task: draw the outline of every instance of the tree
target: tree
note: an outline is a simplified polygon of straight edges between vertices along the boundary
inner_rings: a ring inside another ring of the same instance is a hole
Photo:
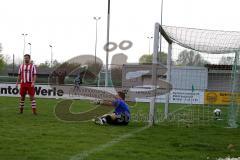
[[[0,54],[2,51],[2,44],[0,42]]]
[[[2,69],[3,69],[5,65],[4,57],[1,53],[0,55],[0,71],[2,71]]]
[[[219,62],[220,65],[232,65],[234,62],[234,57],[228,57],[222,56],[222,57]]]
[[[0,56],[0,70],[1,72],[4,67],[5,65],[5,60],[3,55],[1,53]],[[0,42],[0,54],[2,51],[2,44]]]
[[[55,59],[53,62],[52,67],[55,68],[61,65],[62,64]]]
[[[122,67],[115,67],[111,69],[111,81],[112,79],[113,86],[121,86],[122,84]]]
[[[178,56],[178,58],[176,62],[177,62],[177,65],[193,66],[204,66],[205,64],[209,63],[208,61],[204,60],[204,58],[198,53],[197,53],[194,51],[183,50]]]
[[[44,63],[40,63],[38,66],[38,68],[42,68],[47,69],[45,68],[50,68],[50,64],[49,61],[45,61]]]
[[[95,63],[90,61],[85,64],[88,66],[88,71],[92,73],[93,75],[98,76],[98,75],[102,68],[102,64],[98,62]]]
[[[141,64],[148,63],[152,63],[152,59],[153,55],[151,54],[145,54],[141,56],[139,60],[140,65]],[[165,65],[167,64],[167,54],[163,52],[160,53],[162,54],[158,53],[159,54],[160,62]]]
[[[146,55],[148,54],[145,54],[141,56],[139,60],[139,63],[143,64],[146,63],[152,63],[152,55],[150,54]]]
[[[42,68],[46,69],[46,68],[50,69],[51,67],[51,65],[49,61],[45,61],[44,63],[40,63],[38,66],[38,68]],[[54,60],[52,64],[52,68],[56,68],[60,66],[62,64],[56,60]]]

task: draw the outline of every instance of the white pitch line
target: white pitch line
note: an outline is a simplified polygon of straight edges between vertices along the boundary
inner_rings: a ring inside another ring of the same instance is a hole
[[[69,159],[71,160],[83,160],[85,159],[90,155],[94,153],[99,152],[118,143],[123,140],[127,138],[131,137],[135,134],[143,131],[144,130],[148,129],[151,126],[147,126],[143,127],[139,129],[134,131],[121,136],[117,138],[112,140],[107,143],[101,145],[88,151],[83,152],[79,154],[75,155],[74,156]]]

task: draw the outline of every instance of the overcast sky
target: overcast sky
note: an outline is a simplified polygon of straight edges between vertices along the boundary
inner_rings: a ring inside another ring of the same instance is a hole
[[[36,64],[50,59],[50,51],[49,44],[53,44],[54,59],[60,61],[64,61],[81,54],[89,54],[94,55],[95,33],[95,22],[93,19],[94,16],[100,16],[99,27],[99,31],[98,56],[105,62],[105,54],[103,47],[106,42],[107,0],[43,0],[39,1],[33,0],[1,0],[0,7],[0,41],[3,47],[3,54],[9,55],[15,54],[17,58],[21,58],[23,51],[23,40],[22,33],[28,33],[25,43],[32,42],[32,57]],[[123,40],[131,40],[134,46],[128,51],[117,50],[110,54],[119,53],[126,53],[129,57],[129,62],[136,62],[141,55],[148,53],[148,41],[147,36],[153,34],[154,22],[160,22],[161,18],[161,0],[111,0],[111,21],[110,40],[119,43]],[[168,25],[199,28],[240,31],[240,14],[239,10],[240,0],[164,0],[163,24]],[[26,47],[26,53],[30,49]]]

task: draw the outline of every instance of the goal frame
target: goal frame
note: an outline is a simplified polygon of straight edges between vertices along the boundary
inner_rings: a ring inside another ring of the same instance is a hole
[[[162,42],[161,38],[163,37],[166,41],[168,43],[167,64],[167,77],[166,82],[171,83],[172,58],[172,47],[173,43],[177,43],[178,45],[188,49],[195,50],[201,52],[205,52],[180,43],[174,39],[168,36],[168,35],[163,28],[159,23],[155,23],[154,30],[154,39],[153,48],[152,69],[152,73],[156,73],[152,75],[152,81],[153,89],[157,90],[156,89],[157,85],[156,83],[157,79],[157,75],[156,68],[155,66],[160,63],[159,58],[159,50],[162,46]],[[237,73],[236,69],[239,62],[240,49],[240,45],[239,47],[233,50],[232,49],[232,53],[235,53],[234,63],[233,65],[232,74],[231,99],[231,103],[229,104],[228,121],[228,127],[233,128],[237,128],[238,126],[236,122],[237,112],[237,106],[236,108],[237,103],[237,99],[236,95],[238,91],[237,90]],[[150,102],[149,117],[149,125],[154,125],[156,122],[156,96],[151,98]],[[165,121],[166,120],[168,119],[169,109],[169,105],[170,93],[165,94],[164,116]],[[230,53],[229,50],[223,51],[219,53]],[[237,37],[239,41],[240,39],[240,32],[236,32],[238,33]],[[207,52],[208,53],[217,54],[211,51]],[[207,30],[205,31],[211,32],[211,30]],[[229,32],[230,35],[234,32]],[[225,33],[228,34],[228,32]]]

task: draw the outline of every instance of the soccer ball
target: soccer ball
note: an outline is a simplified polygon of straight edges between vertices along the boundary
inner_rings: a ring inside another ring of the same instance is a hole
[[[221,110],[217,108],[217,109],[214,110],[214,112],[215,118],[219,118],[221,115]]]
[[[102,103],[101,100],[98,99],[94,101],[94,104],[99,105]]]

